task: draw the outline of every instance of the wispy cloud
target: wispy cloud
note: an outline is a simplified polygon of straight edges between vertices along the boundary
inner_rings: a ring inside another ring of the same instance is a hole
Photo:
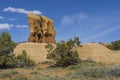
[[[1,24],[0,25],[0,30],[6,30],[4,29],[9,30],[12,28],[14,28],[17,27],[15,28],[27,29],[30,27],[26,25],[15,25],[7,23],[3,23]]]
[[[6,18],[11,21],[16,21],[16,19],[12,18]]]
[[[4,17],[2,16],[0,16],[0,19],[4,19]]]
[[[17,28],[29,28],[29,26],[25,25],[16,25]]]
[[[61,22],[62,26],[64,25],[65,26],[70,26],[70,28],[67,27],[62,27],[62,30],[61,31],[64,36],[65,34],[65,37],[61,36],[61,33],[58,33],[58,37],[62,37],[62,39],[66,40],[70,38],[76,37],[77,36],[81,38],[79,39],[81,39],[83,43],[90,42],[104,41],[108,42],[106,41],[111,41],[115,39],[111,38],[111,36],[115,38],[120,37],[118,36],[119,32],[120,27],[119,20],[120,19],[118,15],[114,15],[113,17],[113,13],[108,15],[108,14],[101,15],[103,14],[101,14],[97,15],[99,14],[94,15],[87,13],[76,13],[76,14],[65,16],[63,17]],[[118,34],[116,34],[117,32]],[[112,34],[113,33],[115,34]]]
[[[119,29],[120,29],[120,26],[115,26],[117,27],[113,27],[106,29],[108,30],[105,30],[100,33],[96,34],[86,37],[83,38],[83,40],[87,40],[87,41],[95,39],[100,37],[111,33]]]
[[[12,27],[14,26],[12,24],[4,23],[2,24],[0,24],[0,30],[6,29],[10,30],[11,26]]]
[[[62,19],[61,23],[63,26],[70,25],[75,23],[79,23],[83,20],[87,18],[87,14],[82,12],[79,13],[71,15],[64,16]]]
[[[12,21],[16,21],[16,19],[14,18],[8,18],[1,16],[0,15],[0,19],[3,19],[1,20],[6,19]]]
[[[26,10],[22,8],[17,8],[11,7],[7,7],[6,9],[5,7],[3,11],[7,12],[7,11],[15,13],[20,13],[25,14],[32,13],[40,15],[42,14],[42,12],[37,10],[29,11],[31,10]]]

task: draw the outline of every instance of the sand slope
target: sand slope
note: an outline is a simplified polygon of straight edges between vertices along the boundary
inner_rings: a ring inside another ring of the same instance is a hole
[[[79,56],[80,58],[86,60],[84,59],[92,58],[90,59],[94,60],[98,62],[101,62],[107,64],[112,64],[112,63],[116,64],[120,64],[120,51],[112,51],[105,47],[99,44],[95,43],[90,43],[86,44],[83,44],[82,47],[75,47],[76,51],[77,49],[79,53]],[[45,48],[46,43],[21,43],[19,44],[18,44],[14,51],[15,54],[19,54],[20,53],[24,50],[26,50],[26,51],[30,57],[30,58],[34,60],[38,63],[39,62],[43,62],[47,60],[46,58],[47,54],[47,50]]]
[[[85,59],[91,58],[92,59],[98,62],[101,62],[107,64],[112,64],[112,63],[116,64],[120,64],[120,51],[113,51],[99,44],[95,43],[90,43],[82,45],[82,47],[77,47],[76,49],[78,50],[80,58]]]
[[[22,43],[18,44],[16,48],[14,50],[15,55],[16,54],[20,54],[24,49],[30,57],[30,58],[34,60],[38,63],[39,62],[43,62],[47,60],[46,58],[47,56],[47,50],[45,48],[46,43],[32,43],[28,42],[30,43]]]

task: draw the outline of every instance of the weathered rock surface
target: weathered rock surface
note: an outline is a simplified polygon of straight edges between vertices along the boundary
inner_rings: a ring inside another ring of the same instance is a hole
[[[22,43],[18,44],[14,50],[14,54],[17,54],[15,55],[21,54],[24,49],[27,53],[27,54],[30,58],[31,59],[35,61],[37,63],[48,61],[47,57],[47,53],[48,53],[46,49],[45,50],[45,45],[47,45],[47,43],[37,43],[30,42],[26,43]],[[54,46],[55,48],[55,44],[51,44]]]
[[[53,25],[54,27],[54,22],[50,19],[45,16],[38,16],[34,14],[30,13],[29,15],[28,13],[28,20],[30,31],[30,35],[28,39],[28,42],[45,43],[55,43],[56,41],[55,40],[56,30],[55,32]]]

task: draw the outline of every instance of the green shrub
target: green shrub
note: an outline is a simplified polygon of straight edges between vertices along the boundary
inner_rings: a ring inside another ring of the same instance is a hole
[[[0,68],[11,68],[16,67],[16,61],[17,63],[16,58],[14,54],[7,54],[5,55],[1,55],[0,58]]]
[[[67,66],[77,64],[79,63],[79,56],[77,51],[74,51],[72,50],[75,45],[75,43],[71,38],[69,41],[65,42],[64,41],[60,43],[57,43],[57,46],[55,50],[52,50],[54,51],[50,53],[48,52],[47,58],[53,60],[56,64],[58,66]],[[46,45],[49,46],[49,45],[50,44]],[[47,48],[49,48],[48,46]]]
[[[16,45],[11,39],[11,35],[10,37],[9,33],[7,33],[3,32],[0,36],[0,68],[8,68],[15,67],[16,61],[15,55],[12,54],[13,51]]]
[[[49,43],[46,45],[45,44],[45,48],[46,48],[48,53],[51,53],[53,50],[53,45]]]
[[[0,56],[0,66],[1,70],[3,68],[9,68],[22,67],[32,67],[36,65],[35,62],[28,57],[26,51],[23,51],[22,54],[20,54],[16,56],[13,54],[5,54]]]
[[[7,33],[3,32],[0,36],[0,68],[6,68],[21,67],[25,67],[26,66],[31,67],[35,65],[35,63],[32,59],[31,61],[29,57],[28,57],[26,52],[25,51],[21,52],[23,53],[17,56],[17,57],[13,54],[12,53],[16,45],[11,39],[11,35],[10,37],[9,33]]]
[[[10,37],[9,33],[7,33],[3,32],[0,36],[0,55],[7,54],[8,54],[12,53],[14,48],[15,48],[16,44],[11,40],[11,35]]]
[[[107,45],[107,49],[108,48],[112,50],[120,50],[120,40],[116,40],[116,41],[111,42],[111,44]]]
[[[22,54],[17,55],[17,66],[20,67],[32,67],[36,65],[34,61],[29,58],[29,56],[27,56],[27,54],[25,50],[24,51],[23,49]]]

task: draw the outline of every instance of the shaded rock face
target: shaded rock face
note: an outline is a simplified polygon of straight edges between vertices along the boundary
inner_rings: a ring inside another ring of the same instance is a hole
[[[38,16],[34,14],[30,13],[29,15],[28,13],[28,20],[30,31],[30,35],[28,39],[28,42],[45,43],[55,43],[56,41],[55,40],[56,30],[55,32],[53,25],[54,27],[54,22],[50,19],[45,16]]]

